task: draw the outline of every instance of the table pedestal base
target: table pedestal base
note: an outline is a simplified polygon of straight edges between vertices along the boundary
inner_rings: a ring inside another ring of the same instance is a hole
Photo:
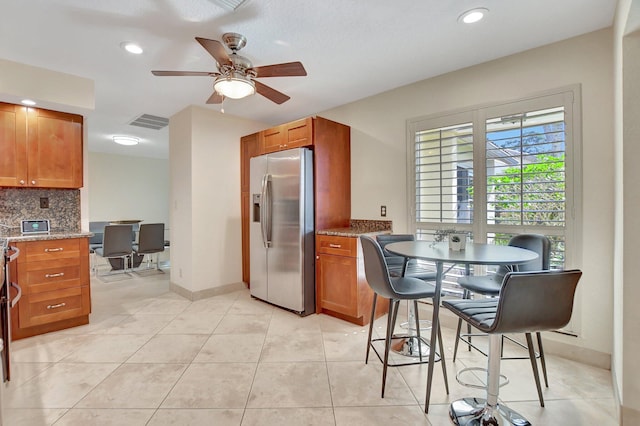
[[[486,425],[507,426],[511,425],[516,426],[531,426],[531,423],[521,415],[507,407],[499,404],[495,407],[490,407],[486,405],[486,400],[481,398],[474,398],[470,397],[457,400],[451,403],[449,413],[450,418],[455,425],[460,426],[482,426]]]

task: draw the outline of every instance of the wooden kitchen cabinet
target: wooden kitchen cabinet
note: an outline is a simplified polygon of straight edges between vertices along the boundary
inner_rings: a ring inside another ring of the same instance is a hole
[[[83,117],[78,115],[10,104],[0,103],[0,186],[42,188],[64,188],[75,189],[83,186],[83,137],[82,133]]]
[[[267,153],[313,145],[313,117],[303,119],[264,130],[259,133],[261,149],[262,153]]]
[[[359,239],[355,237],[316,235],[316,312],[328,314],[359,325],[369,324],[373,297],[373,293],[365,278],[363,254]],[[382,315],[388,311],[388,300],[379,297],[376,308],[376,317]]]
[[[22,296],[15,308],[11,309],[12,321],[12,339],[14,340],[89,323],[91,309],[88,238],[70,238],[68,239],[45,240],[13,243],[20,251],[12,273],[12,280],[16,281],[22,290]]]

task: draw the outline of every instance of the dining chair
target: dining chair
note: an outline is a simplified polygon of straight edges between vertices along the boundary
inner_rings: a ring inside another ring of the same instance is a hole
[[[538,258],[534,260],[517,266],[517,268],[508,266],[500,266],[494,275],[466,276],[458,278],[458,284],[464,290],[462,299],[469,299],[473,293],[488,297],[498,297],[505,275],[512,270],[523,272],[549,270],[550,264],[551,243],[546,236],[539,234],[520,234],[513,236],[509,241],[507,245],[532,250],[538,254]],[[525,359],[530,358],[532,365],[536,363],[536,358],[540,359],[545,386],[548,387],[548,379],[541,334],[536,331],[536,337],[538,348],[538,353],[529,351],[529,357],[503,357],[503,359]],[[458,319],[454,348],[453,361],[456,360],[458,347],[460,340],[468,344],[469,349],[474,345],[470,342],[473,335],[469,327],[466,335],[461,335],[462,319]],[[544,402],[539,375],[533,371],[540,404],[544,408]],[[514,339],[507,338],[512,342],[526,349],[532,344],[523,345]],[[525,334],[526,342],[532,342],[531,335]]]
[[[363,252],[365,275],[367,281],[374,293],[372,307],[371,319],[369,329],[365,363],[368,363],[369,356],[371,347],[383,364],[382,384],[381,397],[384,398],[387,373],[387,368],[392,367],[416,364],[412,363],[389,364],[389,356],[392,340],[407,337],[394,335],[394,331],[400,300],[414,301],[416,328],[420,362],[423,362],[421,348],[422,342],[420,335],[419,319],[417,299],[433,298],[435,294],[435,285],[414,277],[391,277],[381,246],[371,237],[362,234],[360,238]],[[372,339],[373,326],[375,319],[375,313],[378,296],[389,299],[389,312],[387,318],[386,334],[384,339],[376,339]],[[441,361],[447,395],[449,391],[441,332],[438,324],[438,339],[440,354],[435,361]],[[384,340],[384,353],[381,357],[374,345],[374,341]],[[432,377],[427,378],[428,387],[431,387]],[[428,410],[428,400],[424,409]]]
[[[571,318],[576,287],[582,274],[580,270],[562,271],[510,272],[505,275],[498,298],[474,299],[452,299],[443,301],[443,306],[475,328],[489,335],[489,344],[486,386],[486,398],[469,397],[460,399],[451,403],[449,412],[450,418],[455,425],[509,425],[528,426],[532,424],[523,417],[503,404],[498,403],[500,380],[500,367],[502,351],[503,335],[507,333],[526,333],[534,374],[538,376],[537,365],[534,360],[531,333],[559,329],[565,326]]]
[[[109,224],[109,222],[103,221],[89,221],[89,232],[93,233],[89,240],[89,252],[91,256],[91,271],[94,272],[96,271],[96,267],[95,250],[102,247],[103,241],[104,231],[104,227]]]
[[[164,251],[164,223],[154,223],[144,224],[140,224],[139,231],[138,243],[134,248],[134,254],[140,256],[145,256],[147,259],[147,265],[146,270],[152,270],[151,265],[151,258],[153,254],[156,254],[155,271],[159,273],[165,273],[159,267],[159,253]],[[138,269],[133,272],[140,272]]]
[[[132,225],[107,225],[104,227],[103,246],[94,250],[96,254],[104,258],[111,260],[120,260],[123,265],[123,270],[124,274],[128,274],[127,270],[133,250],[131,238],[132,232]]]

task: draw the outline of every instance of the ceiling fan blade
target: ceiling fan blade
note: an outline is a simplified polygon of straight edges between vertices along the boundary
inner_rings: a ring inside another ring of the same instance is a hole
[[[305,69],[301,62],[290,62],[288,63],[284,63],[265,66],[255,67],[253,69],[257,74],[257,78],[268,77],[296,76],[306,76],[307,74]]]
[[[208,104],[221,104],[223,101],[223,96],[218,93],[219,92],[214,91],[213,93],[206,102]]]
[[[290,99],[290,97],[270,87],[259,82],[260,81],[252,80],[255,84],[256,90],[259,94],[278,104],[281,104],[285,102]]]
[[[220,74],[217,72],[207,72],[185,71],[151,71],[153,75],[158,76],[216,76]]]
[[[224,46],[219,41],[196,37],[196,39],[215,59],[220,66],[225,65],[232,65],[231,61],[228,55]]]

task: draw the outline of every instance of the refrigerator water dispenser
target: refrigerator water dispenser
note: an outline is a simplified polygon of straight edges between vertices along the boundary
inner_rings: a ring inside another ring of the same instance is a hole
[[[261,194],[253,194],[252,197],[252,210],[253,208],[252,215],[252,221],[255,222],[259,223],[260,221],[260,202]]]

